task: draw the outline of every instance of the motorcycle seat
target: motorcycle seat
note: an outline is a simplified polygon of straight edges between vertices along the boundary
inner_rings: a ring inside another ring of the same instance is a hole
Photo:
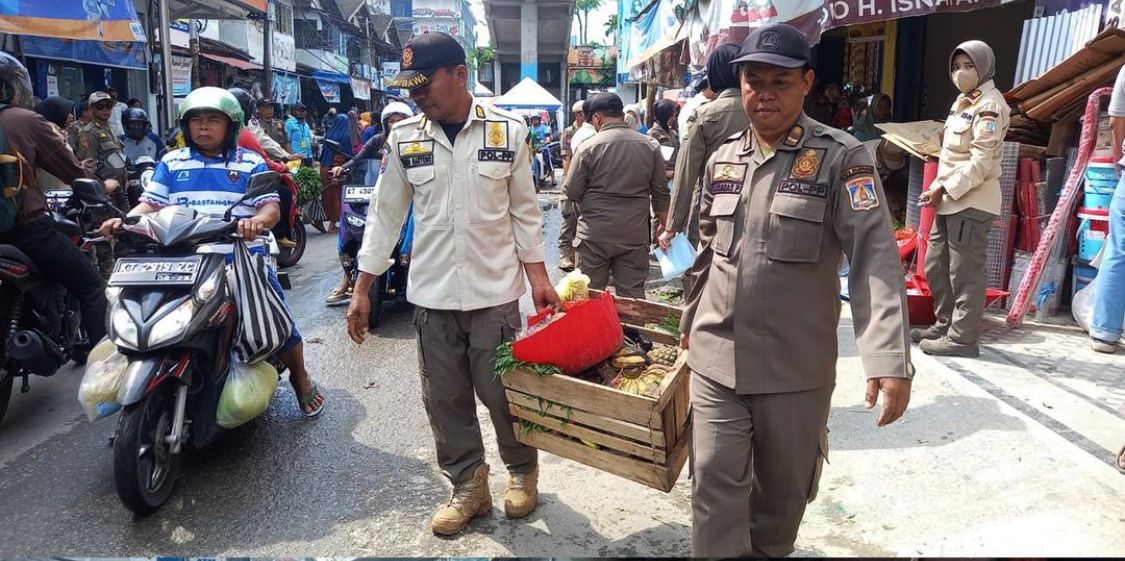
[[[11,245],[0,245],[0,258],[19,263],[28,267],[30,272],[35,275],[39,275],[39,271],[35,263],[16,247]]]
[[[67,219],[58,213],[53,213],[53,220],[54,218],[56,228],[60,233],[69,238],[81,238],[83,234],[81,227],[75,222]]]

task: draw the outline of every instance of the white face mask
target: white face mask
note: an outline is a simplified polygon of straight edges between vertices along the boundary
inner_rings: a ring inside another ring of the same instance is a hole
[[[963,93],[969,93],[979,85],[979,75],[975,69],[961,69],[952,73],[951,78],[956,87]]]

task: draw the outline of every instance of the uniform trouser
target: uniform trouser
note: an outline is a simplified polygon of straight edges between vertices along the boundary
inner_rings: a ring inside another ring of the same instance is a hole
[[[816,497],[822,465],[827,455],[827,423],[834,386],[808,391],[768,394],[737,395],[733,390],[695,373],[692,382],[693,427],[691,448],[693,472],[692,489],[693,527],[692,531],[693,553],[695,557],[785,556],[793,552],[798,530],[807,504]]]
[[[578,214],[577,204],[564,196],[560,200],[560,208],[562,219],[562,223],[560,229],[559,247],[562,252],[573,252],[577,229]]]
[[[114,240],[96,243],[94,249],[95,257],[98,264],[98,270],[103,282],[107,282],[113,271],[116,259],[124,248],[123,244],[119,244]],[[110,200],[117,209],[127,212],[131,210],[127,191],[126,180],[121,180],[119,188],[113,193],[108,195]],[[91,209],[91,219],[94,223],[93,226],[99,226],[103,221],[117,216],[112,209]]]
[[[648,245],[636,245],[594,242],[587,240],[581,240],[578,246],[578,253],[583,273],[590,277],[590,289],[605,290],[612,275],[617,295],[625,297],[639,299],[645,299],[645,284],[650,269]]]
[[[984,310],[987,275],[986,269],[988,236],[995,215],[977,209],[969,209],[954,214],[936,216],[930,233],[928,249],[924,266],[926,277],[935,301],[936,326],[947,331],[949,338],[955,342],[963,344],[973,344],[978,340]]]
[[[504,389],[494,372],[493,357],[498,346],[514,337],[521,324],[518,301],[475,311],[456,311],[415,308],[414,322],[418,333],[418,350],[423,399],[434,437],[439,466],[445,476],[455,484],[470,480],[475,469],[485,461],[485,453],[476,411],[474,393],[488,409],[496,432],[501,457],[510,473],[529,474],[537,464],[537,450],[518,442]]]
[[[1115,342],[1122,337],[1122,325],[1125,320],[1125,185],[1124,178],[1116,189],[1110,207],[1110,223],[1103,256],[1097,273],[1093,317],[1090,332],[1090,336],[1104,341]]]
[[[88,259],[72,241],[57,231],[52,219],[44,218],[18,227],[0,236],[0,244],[11,244],[25,254],[36,266],[47,279],[58,282],[79,300],[82,324],[92,346],[105,336],[107,303],[104,294],[104,286],[96,270]]]

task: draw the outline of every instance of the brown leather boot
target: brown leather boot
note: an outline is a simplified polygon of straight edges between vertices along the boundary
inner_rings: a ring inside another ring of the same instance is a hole
[[[449,501],[438,509],[431,521],[431,526],[433,533],[441,535],[454,535],[462,531],[474,517],[484,515],[490,512],[492,507],[492,501],[488,482],[489,468],[488,464],[481,464],[474,472],[472,479],[455,485]]]
[[[538,500],[537,482],[538,478],[538,465],[529,474],[510,474],[508,485],[504,498],[505,513],[508,518],[523,518],[530,514],[537,506]]]
[[[560,258],[558,266],[560,270],[567,272],[573,271],[576,267],[575,254],[576,253],[574,247],[560,247]]]

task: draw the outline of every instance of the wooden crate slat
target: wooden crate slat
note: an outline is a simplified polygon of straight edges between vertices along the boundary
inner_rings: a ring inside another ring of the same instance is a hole
[[[666,450],[638,444],[609,434],[596,431],[574,424],[568,423],[557,418],[540,415],[538,412],[510,404],[509,408],[513,416],[538,424],[549,429],[619,451],[644,461],[648,461],[663,465],[667,458]],[[526,432],[521,426],[521,432]]]
[[[570,419],[580,424],[643,443],[649,443],[660,448],[664,448],[666,443],[663,433],[653,431],[645,425],[636,424],[600,415],[590,413],[571,407],[571,411],[567,412],[560,411],[558,407],[553,407],[545,412],[548,416],[565,419],[568,414]],[[538,412],[540,408],[539,398],[534,396],[506,389],[507,398],[511,404],[532,408]]]
[[[670,491],[671,487],[668,482],[671,478],[666,469],[662,469],[658,466],[602,450],[595,450],[570,439],[547,433],[537,432],[523,434],[518,424],[515,426],[519,441],[525,444],[583,464],[591,467],[612,473],[646,486],[666,492]]]
[[[667,471],[666,469],[665,473],[667,477],[664,488],[670,490],[675,484],[685,465],[690,452],[689,445],[690,439],[686,438],[681,438],[671,453]]]
[[[637,326],[642,326],[648,323],[661,323],[670,312],[678,319],[682,317],[682,310],[676,307],[654,302],[623,297],[614,294],[614,302],[619,316],[623,322]],[[595,298],[601,295],[602,291],[590,290],[590,297]]]
[[[651,341],[669,346],[678,347],[679,343],[679,338],[664,331],[630,324],[629,326],[650,339]]]
[[[519,368],[500,376],[505,387],[589,412],[649,426],[656,400],[648,397],[631,394],[576,378],[564,375],[552,375],[542,376]]]
[[[666,376],[661,382],[656,407],[657,410],[663,410],[666,405],[676,390],[680,385],[685,383],[690,376],[690,370],[687,366],[689,351],[685,350],[680,350],[677,360],[671,368],[671,373]]]

